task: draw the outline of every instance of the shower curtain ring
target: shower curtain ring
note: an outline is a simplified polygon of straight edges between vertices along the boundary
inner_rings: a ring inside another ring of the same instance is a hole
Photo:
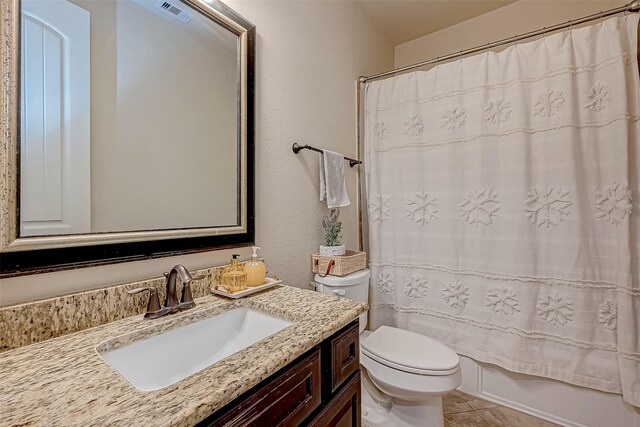
[[[600,27],[602,27],[603,23],[603,12],[601,9],[600,14]]]
[[[571,19],[569,19],[569,32],[572,33],[572,26],[573,24]]]
[[[542,31],[542,35],[543,41],[546,41],[546,27],[543,27]]]

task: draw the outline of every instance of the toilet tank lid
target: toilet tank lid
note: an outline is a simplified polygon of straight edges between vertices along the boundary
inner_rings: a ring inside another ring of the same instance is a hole
[[[362,283],[368,281],[370,276],[370,271],[367,269],[366,269],[344,276],[335,276],[329,275],[322,277],[318,274],[315,275],[315,282],[323,284],[329,286],[350,286]]]
[[[361,341],[363,351],[372,354],[381,362],[387,361],[400,368],[409,368],[413,371],[429,371],[435,373],[439,371],[449,372],[456,369],[459,364],[459,357],[453,350],[436,340],[418,333],[387,326],[382,326]]]

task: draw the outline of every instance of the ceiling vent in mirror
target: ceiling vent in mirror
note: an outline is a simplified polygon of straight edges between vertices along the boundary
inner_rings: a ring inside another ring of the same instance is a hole
[[[156,7],[157,7],[182,22],[187,23],[193,18],[193,14],[186,11],[179,6],[176,5],[177,2],[169,1],[165,0],[161,0],[156,3]]]

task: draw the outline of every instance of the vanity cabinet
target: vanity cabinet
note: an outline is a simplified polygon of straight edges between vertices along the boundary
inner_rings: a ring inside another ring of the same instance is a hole
[[[357,319],[267,379],[200,423],[199,426],[231,427],[250,426],[254,427],[293,426],[337,427],[360,426],[360,400],[359,335]]]
[[[359,369],[354,376],[349,380],[345,386],[341,388],[335,396],[321,412],[308,423],[309,427],[347,427],[360,425],[360,407],[361,401],[360,374]]]
[[[328,356],[324,358],[325,364],[324,371],[328,381],[324,382],[326,389],[324,394],[329,395],[335,392],[339,387],[359,369],[359,327],[357,322],[348,326],[324,342],[323,352]]]

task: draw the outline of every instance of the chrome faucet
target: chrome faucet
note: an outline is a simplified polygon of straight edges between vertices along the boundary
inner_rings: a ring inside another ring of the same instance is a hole
[[[149,301],[147,305],[147,310],[145,314],[145,318],[155,319],[165,315],[192,308],[196,306],[192,294],[190,286],[191,281],[204,278],[205,276],[192,277],[188,270],[182,265],[178,264],[168,272],[163,273],[166,279],[166,296],[164,305],[160,306],[157,289],[153,287],[146,287],[134,289],[126,292],[130,294],[135,294],[145,291],[149,291]],[[180,300],[178,301],[176,281],[178,275],[180,276],[183,286]]]

